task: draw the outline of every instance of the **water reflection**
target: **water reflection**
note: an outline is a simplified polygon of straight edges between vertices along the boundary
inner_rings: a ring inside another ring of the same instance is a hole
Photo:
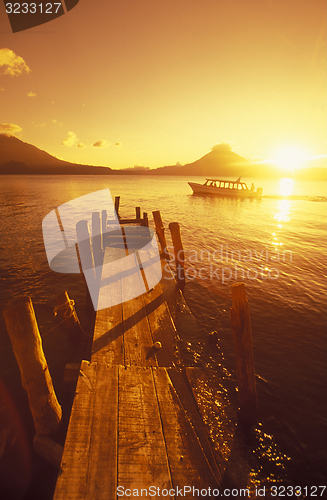
[[[274,218],[279,222],[286,222],[290,220],[290,215],[289,217],[290,209],[290,204],[289,200],[285,199],[281,199],[283,200],[278,200],[278,204],[279,212],[275,213]]]
[[[277,226],[280,230],[283,226],[283,223],[290,221],[290,202],[288,198],[278,199],[277,209],[279,210],[274,214],[274,218],[279,222]],[[282,178],[279,182],[279,190],[281,196],[289,197],[292,193],[294,188],[294,180],[290,178]],[[275,246],[277,252],[277,247],[284,244],[280,242],[278,234],[272,233],[273,238],[271,244]]]

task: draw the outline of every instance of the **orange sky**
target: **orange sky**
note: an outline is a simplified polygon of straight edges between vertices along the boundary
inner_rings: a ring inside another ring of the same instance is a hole
[[[235,152],[248,158],[272,159],[279,147],[291,144],[300,147],[311,156],[327,154],[326,94],[326,1],[322,0],[167,0],[80,0],[79,4],[67,14],[49,23],[20,33],[12,34],[3,3],[0,4],[0,132],[13,130],[19,138],[68,161],[121,168],[139,165],[153,167],[194,161],[205,154],[217,143],[226,142],[232,145]]]

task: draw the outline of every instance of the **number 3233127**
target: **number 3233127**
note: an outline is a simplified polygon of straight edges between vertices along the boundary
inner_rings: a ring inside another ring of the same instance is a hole
[[[6,13],[11,14],[25,14],[29,13],[34,14],[34,13],[57,14],[59,10],[62,5],[61,3],[39,3],[41,4],[33,3],[6,3]]]

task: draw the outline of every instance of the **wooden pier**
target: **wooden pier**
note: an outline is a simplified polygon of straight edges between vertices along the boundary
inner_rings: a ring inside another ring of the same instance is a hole
[[[132,299],[98,311],[96,315],[91,361],[83,361],[80,367],[75,396],[56,487],[54,500],[108,500],[135,495],[157,497],[179,498],[178,491],[183,492],[184,498],[194,498],[193,489],[212,491],[222,487],[222,476],[197,407],[196,400],[191,387],[192,369],[180,368],[179,363],[176,329],[167,304],[166,296],[169,291],[180,293],[166,261],[161,258],[162,280],[152,288]],[[116,260],[127,253],[127,249],[106,247],[104,251],[103,262]],[[142,219],[138,208],[135,220],[128,219],[128,223],[148,224],[147,217]],[[115,283],[123,295],[123,287],[128,285],[128,280],[123,283]],[[164,241],[162,222],[159,226],[160,242]],[[112,293],[112,287],[107,287],[105,293]],[[119,204],[116,198],[116,209],[118,213]],[[167,257],[166,249],[161,255]],[[158,211],[155,216],[158,222]]]

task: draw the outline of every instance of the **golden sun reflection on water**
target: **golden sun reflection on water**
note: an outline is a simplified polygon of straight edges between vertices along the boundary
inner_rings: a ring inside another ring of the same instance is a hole
[[[283,200],[278,200],[278,204],[279,212],[275,213],[274,218],[279,222],[286,222],[290,220],[289,214],[290,210],[290,204],[289,200],[285,199],[281,199]]]
[[[274,218],[279,222],[278,227],[280,230],[283,226],[283,223],[290,221],[290,202],[287,198],[277,200],[278,204],[276,208],[279,209],[274,215]],[[291,195],[293,191],[294,185],[294,180],[290,178],[282,178],[279,182],[279,186],[280,194],[286,197]],[[279,239],[278,234],[272,232],[272,240],[271,244],[275,246],[276,250],[278,246],[282,246],[283,244]]]

